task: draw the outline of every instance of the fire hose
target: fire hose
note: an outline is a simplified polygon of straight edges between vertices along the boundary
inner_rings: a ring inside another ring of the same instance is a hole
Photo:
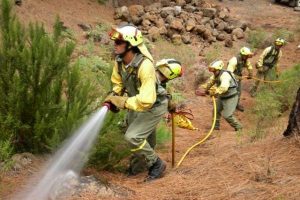
[[[185,158],[190,152],[191,150],[205,141],[209,138],[213,131],[215,126],[216,120],[216,102],[215,97],[212,96],[213,106],[214,111],[213,112],[213,122],[210,130],[204,138],[190,147],[181,158],[179,162],[177,163],[176,168],[178,168],[181,164]]]

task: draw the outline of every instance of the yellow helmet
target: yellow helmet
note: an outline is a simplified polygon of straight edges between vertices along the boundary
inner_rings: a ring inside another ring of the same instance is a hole
[[[124,41],[129,42],[131,46],[137,46],[143,43],[143,37],[141,31],[137,29],[138,28],[132,25],[128,24],[117,28],[113,28],[110,34],[109,34],[111,39],[114,40],[120,40]]]
[[[208,66],[208,68],[212,68],[218,70],[222,70],[224,66],[224,62],[221,60],[217,60],[213,62]]]
[[[183,72],[182,67],[180,62],[174,59],[163,59],[158,61],[157,60],[156,66],[157,70],[163,74],[168,80],[171,80],[178,77],[182,76]]]
[[[283,46],[285,44],[285,40],[281,38],[277,38],[275,41],[275,45],[279,46]]]
[[[244,56],[252,56],[253,54],[250,48],[246,47],[242,47],[240,50],[240,54]]]

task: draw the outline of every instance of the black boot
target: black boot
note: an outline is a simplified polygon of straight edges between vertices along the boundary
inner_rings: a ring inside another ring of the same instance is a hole
[[[146,177],[145,182],[151,181],[162,177],[163,176],[163,172],[164,172],[166,168],[166,164],[158,157],[156,162],[149,168],[148,176]]]

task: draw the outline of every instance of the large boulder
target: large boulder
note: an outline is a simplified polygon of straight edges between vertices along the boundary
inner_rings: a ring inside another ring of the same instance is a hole
[[[201,34],[205,32],[206,28],[204,25],[196,25],[194,29],[195,32],[199,34]]]
[[[175,10],[175,14],[174,12],[175,16],[181,15],[179,14],[183,11],[182,10],[181,6],[175,6],[174,8]]]
[[[141,24],[143,20],[141,17],[135,16],[131,16],[131,22],[135,25],[137,26]]]
[[[225,47],[231,48],[232,46],[233,48],[233,42],[230,38],[226,38],[225,41]]]
[[[142,26],[146,28],[146,29],[151,26],[151,22],[147,19],[144,19],[142,22]]]
[[[122,7],[116,8],[114,18],[116,19],[120,19],[126,21],[128,21],[130,17],[130,14],[128,8],[129,7],[123,6]]]
[[[170,25],[170,28],[174,29],[178,31],[182,31],[184,28],[182,21],[180,19],[176,19],[172,21]]]
[[[237,38],[238,39],[243,39],[245,35],[244,34],[243,30],[241,28],[237,28],[232,31],[232,36]]]
[[[148,12],[159,13],[162,7],[161,3],[157,2],[158,3],[153,3],[147,6],[145,6],[145,11]]]
[[[186,5],[186,1],[184,0],[175,0],[176,4],[176,5],[181,6],[182,6]]]
[[[203,12],[203,16],[205,17],[214,18],[217,12],[217,9],[213,8],[202,8],[201,11]]]
[[[226,35],[223,33],[221,33],[217,35],[216,39],[219,41],[224,41],[226,39]]]
[[[183,44],[182,43],[182,36],[179,34],[174,34],[172,37],[172,42],[177,45]]]
[[[217,30],[219,31],[223,31],[227,25],[226,22],[223,21],[219,23],[216,27]]]
[[[161,18],[159,18],[155,21],[154,22],[155,24],[158,28],[166,26],[165,25],[165,23],[163,19]]]
[[[175,8],[173,7],[165,7],[161,9],[161,14],[160,12],[161,17],[165,18],[169,16],[170,15],[174,16],[175,14]]]
[[[171,24],[175,19],[176,18],[172,15],[169,15],[165,20],[165,21],[167,24]]]
[[[190,34],[185,34],[182,36],[182,40],[184,44],[190,44],[191,43],[191,39]]]
[[[186,5],[184,8],[186,12],[193,13],[195,12],[197,8],[194,6],[190,5]]]
[[[156,27],[152,26],[154,27],[151,27],[148,31],[148,35],[150,40],[152,41],[156,41],[160,36],[160,29]]]
[[[170,5],[170,0],[162,0],[160,1],[162,6],[163,7],[169,7]]]
[[[128,7],[128,10],[130,14],[130,16],[136,16],[140,17],[145,14],[144,7],[141,5],[132,5]]]
[[[186,24],[186,31],[190,32],[191,31],[195,28],[196,24],[196,21],[193,19],[191,19],[187,21]]]

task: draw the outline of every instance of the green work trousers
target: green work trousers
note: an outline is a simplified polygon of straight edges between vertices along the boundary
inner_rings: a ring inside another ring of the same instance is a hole
[[[272,77],[274,72],[273,72],[272,68],[266,67],[268,66],[263,66],[263,71],[257,71],[256,77],[259,79],[264,80],[274,80],[274,77]],[[261,81],[257,80],[256,80],[253,86],[250,91],[251,96],[255,96],[256,93]]]
[[[218,128],[220,127],[220,122],[221,114],[227,122],[236,130],[238,130],[242,128],[242,126],[241,124],[233,115],[237,105],[239,96],[237,95],[234,96],[226,99],[218,97],[217,102],[217,114],[215,127]]]
[[[125,138],[131,146],[131,151],[138,157],[145,157],[148,167],[152,166],[156,161],[158,157],[153,149],[147,140],[150,140],[151,145],[155,144],[155,130],[158,124],[167,110],[168,101],[164,100],[159,105],[155,106],[148,111],[140,112],[129,111],[128,116],[128,124],[129,126],[125,134]]]
[[[241,94],[242,90],[242,80],[237,80],[238,85],[237,89],[238,93],[238,100],[237,105],[241,104],[240,103]]]

